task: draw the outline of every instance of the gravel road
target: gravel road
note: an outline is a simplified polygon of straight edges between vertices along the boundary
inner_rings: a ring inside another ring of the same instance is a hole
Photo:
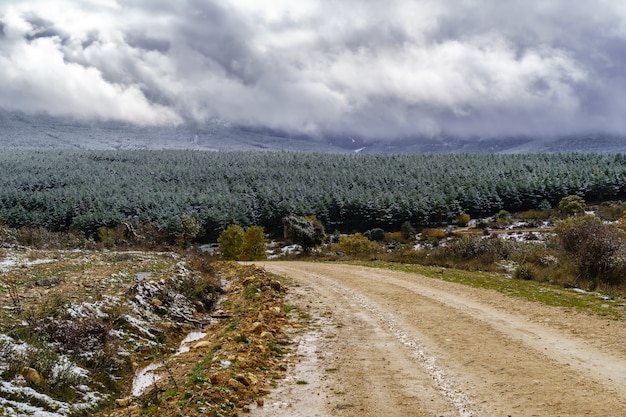
[[[300,329],[299,344],[289,376],[271,395],[264,407],[253,410],[252,415],[277,417],[320,416],[515,416],[626,416],[626,323],[604,319],[510,297],[488,290],[478,289],[412,274],[349,265],[300,262],[267,262],[260,264],[270,272],[293,279],[289,302],[311,317],[310,329]]]

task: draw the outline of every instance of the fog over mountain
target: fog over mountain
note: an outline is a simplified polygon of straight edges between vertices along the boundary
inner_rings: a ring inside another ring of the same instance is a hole
[[[191,138],[216,126],[279,133],[280,137],[329,143],[336,139],[365,145],[421,147],[451,139],[472,148],[487,140],[493,149],[500,147],[499,138],[525,138],[554,140],[565,137],[586,141],[626,136],[626,71],[626,7],[618,0],[575,1],[425,0],[312,1],[196,0],[165,1],[153,0],[4,0],[0,5],[0,108],[6,114],[32,116],[47,115],[75,121],[86,127],[96,123],[117,123],[148,128],[189,129]]]

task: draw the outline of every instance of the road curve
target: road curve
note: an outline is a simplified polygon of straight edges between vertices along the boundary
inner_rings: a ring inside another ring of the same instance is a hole
[[[504,416],[626,416],[626,325],[622,322],[610,321],[508,297],[494,292],[428,278],[419,275],[342,264],[297,262],[268,262],[259,264],[270,272],[293,279],[292,302],[318,320],[315,330],[302,337],[299,352],[300,365],[295,368],[297,384],[273,396],[275,406],[254,411],[259,416]]]

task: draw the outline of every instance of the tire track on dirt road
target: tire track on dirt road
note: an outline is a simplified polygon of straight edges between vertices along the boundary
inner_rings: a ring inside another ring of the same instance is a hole
[[[311,415],[408,416],[613,416],[626,415],[626,352],[616,343],[605,349],[584,334],[572,336],[551,325],[536,322],[536,311],[526,311],[528,303],[486,290],[479,290],[411,274],[346,265],[293,262],[269,262],[262,264],[268,271],[293,278],[308,294],[300,301],[309,300],[301,307],[331,312],[333,322],[343,324],[321,334],[316,354],[319,365],[336,371],[323,374],[324,382],[320,386],[326,399],[325,410],[310,411]],[[557,324],[563,314],[562,309],[541,307],[541,314]],[[610,329],[619,337],[626,332],[622,322],[612,324]],[[601,326],[605,321],[589,317]]]

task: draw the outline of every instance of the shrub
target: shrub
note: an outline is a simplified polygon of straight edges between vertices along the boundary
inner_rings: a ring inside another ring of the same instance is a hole
[[[439,229],[424,229],[421,234],[421,240],[431,243],[433,246],[437,246],[441,240],[445,239],[446,235],[446,231]]]
[[[513,277],[517,279],[528,280],[535,280],[537,276],[536,270],[531,266],[527,264],[523,264],[518,266],[515,270],[513,274]]]
[[[167,227],[168,235],[171,241],[177,245],[185,248],[188,247],[198,234],[200,230],[200,224],[197,219],[187,214],[184,214],[172,217],[169,221]]]
[[[495,220],[498,225],[502,225],[503,226],[507,225],[511,223],[511,213],[506,210],[500,210],[495,216]]]
[[[577,273],[577,280],[587,280],[591,282],[591,287],[595,288],[599,283],[615,284],[621,282],[623,273],[626,269],[625,238],[624,233],[612,224],[605,224],[597,217],[588,215],[583,217],[572,217],[558,223],[555,230],[562,248],[569,257],[574,265]]]
[[[337,249],[349,255],[353,255],[369,253],[375,252],[380,250],[380,245],[375,242],[369,240],[363,234],[357,233],[349,236],[341,236],[337,245]]]
[[[305,218],[305,217],[289,215],[283,218],[284,234],[285,239],[290,241],[295,244],[299,244],[307,252],[312,248],[320,245],[324,242],[325,234],[324,227],[318,219],[314,217]]]
[[[259,226],[253,226],[247,228],[244,233],[244,239],[241,251],[240,259],[245,260],[259,260],[267,258],[266,251],[266,243],[267,243],[263,227]]]
[[[373,241],[377,241],[379,242],[383,241],[385,237],[385,233],[383,229],[379,228],[375,228],[370,231],[369,232],[368,238]]]
[[[469,223],[471,219],[469,214],[465,213],[462,213],[456,217],[456,221],[459,227],[466,227]]]
[[[218,241],[220,245],[220,252],[223,259],[230,260],[238,260],[241,253],[244,240],[244,231],[241,226],[233,224],[229,226],[222,232],[218,238]]]
[[[486,239],[476,235],[465,235],[451,243],[444,249],[445,256],[452,259],[465,261],[479,259],[480,263],[487,264],[494,263],[501,260],[509,259],[513,257],[523,250],[523,244],[513,241],[507,241],[496,238],[488,238]]]
[[[416,231],[412,224],[408,221],[405,221],[401,226],[401,231],[402,235],[405,240],[412,239],[414,239]]]
[[[126,224],[120,224],[113,228],[107,228],[103,227],[98,230],[96,236],[96,240],[106,247],[113,247],[119,245],[125,245],[129,243],[131,235],[129,231],[130,225]]]
[[[564,214],[569,216],[584,213],[585,207],[585,202],[583,198],[577,195],[571,195],[563,198],[559,203],[559,210]]]

